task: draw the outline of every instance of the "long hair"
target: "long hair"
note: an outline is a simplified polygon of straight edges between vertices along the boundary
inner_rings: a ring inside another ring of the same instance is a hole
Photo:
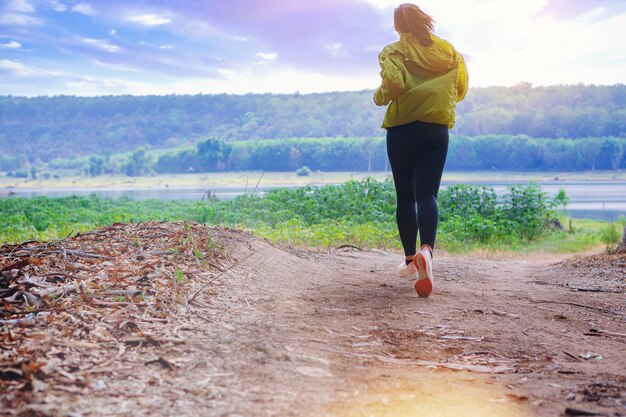
[[[425,13],[416,5],[409,3],[405,3],[398,6],[394,11],[394,24],[397,30],[403,33],[410,33],[424,46],[430,46],[433,42],[431,36],[434,31],[434,21],[432,17]]]

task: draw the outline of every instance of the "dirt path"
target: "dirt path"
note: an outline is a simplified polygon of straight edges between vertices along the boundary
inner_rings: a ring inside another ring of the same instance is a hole
[[[624,292],[575,291],[565,285],[579,285],[581,280],[555,264],[564,258],[479,259],[467,256],[436,256],[436,292],[428,299],[418,299],[411,285],[392,275],[400,256],[376,251],[363,252],[348,250],[331,254],[285,251],[245,234],[236,234],[226,246],[238,264],[197,295],[191,308],[166,325],[178,342],[128,348],[110,367],[110,371],[92,380],[88,388],[53,387],[43,396],[20,410],[23,415],[86,415],[321,416],[562,416],[567,408],[598,412],[608,416],[626,415],[626,310]]]

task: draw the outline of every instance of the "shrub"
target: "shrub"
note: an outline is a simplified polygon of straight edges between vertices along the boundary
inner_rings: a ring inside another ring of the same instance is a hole
[[[187,220],[230,226],[243,225],[267,237],[289,243],[327,246],[345,243],[374,247],[399,246],[395,217],[396,203],[395,189],[391,179],[381,182],[369,178],[361,181],[352,180],[337,186],[330,185],[319,187],[308,186],[295,189],[272,189],[264,195],[244,195],[228,201],[211,200],[200,202],[170,201],[155,200],[135,201],[125,198],[114,200],[94,196],[53,199],[41,197],[30,199],[12,198],[0,199],[0,231],[12,230],[9,238],[13,241],[40,236],[66,235],[72,230],[83,230],[116,222],[156,220],[160,221]],[[554,217],[555,202],[547,197],[537,185],[511,186],[499,197],[491,187],[456,185],[440,191],[440,221],[441,241],[456,247],[478,243],[521,245],[546,233],[546,221]],[[613,241],[615,233],[612,229],[606,239]]]
[[[297,170],[296,171],[297,176],[307,176],[311,175],[312,172],[310,168],[306,166],[303,166]]]

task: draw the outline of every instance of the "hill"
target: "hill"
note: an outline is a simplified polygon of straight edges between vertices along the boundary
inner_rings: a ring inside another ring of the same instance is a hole
[[[91,98],[67,96],[25,98],[9,96],[0,97],[0,164],[32,163],[40,160],[45,162],[58,158],[71,158],[89,155],[125,152],[144,146],[160,149],[194,145],[203,138],[218,137],[228,141],[266,139],[340,137],[379,137],[385,135],[380,126],[383,110],[372,103],[372,90],[301,95],[250,94],[241,96],[231,95],[109,96]],[[533,87],[527,83],[512,87],[472,88],[465,101],[458,106],[458,122],[453,132],[458,135],[519,134],[542,138],[626,137],[626,85]]]

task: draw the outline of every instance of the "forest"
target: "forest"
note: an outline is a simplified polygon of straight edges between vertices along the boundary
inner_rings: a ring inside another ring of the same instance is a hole
[[[112,167],[114,172],[135,175],[148,172],[167,173],[259,170],[264,171],[294,171],[305,167],[312,170],[327,171],[382,171],[388,169],[385,140],[381,138],[316,138],[227,142],[213,138],[200,142],[197,147],[167,153],[151,160],[144,149],[136,150],[124,165],[117,167],[104,160],[94,160],[102,166]],[[446,166],[453,170],[507,170],[550,171],[616,170],[626,168],[626,138],[535,139],[524,135],[487,135],[478,137],[454,136],[451,141]],[[94,159],[90,159],[90,172],[93,176]]]
[[[281,170],[293,170],[305,165],[313,169],[365,169],[379,169],[385,161],[380,124],[384,110],[372,104],[372,91],[279,95],[275,94],[219,95],[121,96],[85,97],[61,96],[31,98],[7,96],[0,97],[0,171],[31,171],[33,167],[70,166],[83,173],[118,171],[136,175],[139,171],[180,172],[187,170],[214,170],[265,169],[260,154],[270,155],[281,162],[264,162]],[[618,169],[624,167],[624,139],[626,135],[626,85],[586,86],[582,85],[538,87],[523,83],[512,87],[474,88],[459,106],[449,166],[459,169]],[[111,163],[115,154],[125,154],[122,162]],[[220,144],[221,148],[214,151],[207,143]],[[492,150],[501,153],[503,158],[494,158]],[[212,160],[198,161],[213,152]],[[157,156],[150,156],[152,151],[160,151]],[[208,149],[198,149],[203,142]]]

